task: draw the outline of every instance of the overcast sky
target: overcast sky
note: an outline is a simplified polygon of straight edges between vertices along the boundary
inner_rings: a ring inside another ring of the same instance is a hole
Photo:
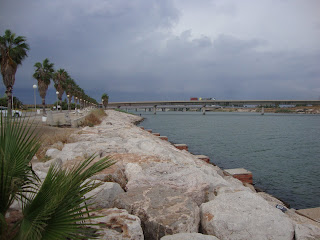
[[[64,68],[87,93],[98,100],[104,92],[108,93],[111,101],[168,100],[183,100],[192,97],[213,97],[220,99],[320,99],[320,0],[272,0],[266,1],[240,0],[0,0],[0,35],[8,28],[18,35],[25,36],[30,46],[29,56],[18,69],[13,93],[25,103],[33,103],[33,91],[32,86],[35,82],[32,77],[35,62],[42,61],[47,58],[55,64],[55,69]],[[48,91],[48,102],[55,100],[55,91],[52,86]],[[0,89],[2,95],[5,90],[2,83]]]

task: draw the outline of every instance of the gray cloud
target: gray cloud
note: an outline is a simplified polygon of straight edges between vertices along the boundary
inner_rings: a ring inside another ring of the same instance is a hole
[[[191,26],[180,33],[175,29],[182,29],[188,6],[194,6],[194,1],[106,0],[48,1],[38,0],[22,1],[14,0],[1,2],[0,17],[0,33],[9,28],[20,35],[26,36],[31,47],[29,57],[18,70],[15,89],[31,91],[33,64],[47,57],[59,68],[65,68],[82,88],[86,90],[90,95],[99,99],[103,92],[108,92],[114,101],[158,99],[162,100],[188,98],[192,96],[211,96],[222,99],[265,99],[278,98],[317,99],[320,94],[320,71],[318,65],[320,58],[320,47],[316,45],[300,46],[300,39],[286,39],[293,47],[281,49],[281,45],[274,47],[274,35],[278,30],[272,19],[266,29],[275,28],[269,38],[266,34],[259,34],[263,29],[259,25],[246,35],[257,37],[242,37],[235,25],[233,32],[228,25],[225,32],[220,29],[218,34],[213,35],[209,32],[204,31],[199,35],[201,27]],[[232,22],[248,9],[238,6],[235,1],[228,1],[225,5],[218,1],[201,0],[194,14],[198,16],[207,6],[213,17],[202,24],[210,24],[221,17],[227,22]],[[305,21],[311,25],[313,37],[320,39],[319,23],[312,16]],[[250,11],[259,10],[255,5],[250,7]],[[284,11],[284,18],[288,13],[290,19],[292,12]],[[32,98],[25,96],[26,101],[32,101]],[[288,30],[288,36],[291,36],[292,30]],[[250,22],[250,16],[247,17],[246,22]],[[265,8],[266,12],[273,10]],[[260,19],[251,19],[252,22]],[[246,34],[247,29],[241,33]],[[279,30],[283,31],[283,25]]]

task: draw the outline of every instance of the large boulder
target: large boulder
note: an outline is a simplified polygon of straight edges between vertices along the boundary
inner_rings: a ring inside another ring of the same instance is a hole
[[[294,236],[294,227],[289,218],[284,213],[268,204],[269,203],[259,196],[257,194],[245,191],[240,191],[238,192],[234,192],[218,194],[212,201],[205,203],[201,205],[201,221],[202,229],[204,233],[216,236],[221,239],[229,240],[264,239],[275,239],[292,240]]]
[[[206,235],[199,233],[177,233],[179,234],[169,235],[165,236],[160,239],[162,240],[220,240],[216,237],[211,235]]]
[[[114,199],[115,200],[120,194],[124,193],[124,191],[118,183],[110,182],[106,182],[101,185],[88,193],[85,196],[86,198],[93,197],[86,202],[89,204],[94,204],[90,206],[92,207],[90,208],[109,208],[113,206]],[[95,180],[98,182],[100,181]]]
[[[319,240],[320,238],[320,228],[312,224],[296,224],[295,227],[295,240]]]
[[[199,208],[193,200],[184,194],[184,192],[178,189],[174,189],[158,185],[151,188],[145,187],[137,188],[120,195],[115,202],[115,207],[127,209],[128,212],[137,216],[141,219],[144,232],[145,239],[160,239],[162,236],[182,232],[198,232],[200,219]]]
[[[144,238],[140,219],[136,216],[130,214],[124,209],[111,208],[109,209],[103,209],[96,212],[95,214],[101,216],[105,217],[98,218],[91,220],[93,224],[100,224],[93,227],[97,229],[99,234],[100,234],[99,239],[108,240],[143,240]]]
[[[241,190],[246,191],[252,191],[248,188],[243,186],[241,182],[237,180],[231,183],[218,174],[214,166],[207,165],[207,168],[203,168],[193,165],[185,165],[168,162],[154,162],[152,163],[145,163],[140,165],[136,163],[130,163],[126,165],[125,172],[128,180],[127,189],[129,191],[138,187],[144,186],[147,187],[157,185],[169,186],[175,189],[181,189],[186,195],[190,197],[200,206],[202,203],[207,201],[208,193],[212,193],[217,189],[224,187],[228,187],[228,189],[237,191]]]

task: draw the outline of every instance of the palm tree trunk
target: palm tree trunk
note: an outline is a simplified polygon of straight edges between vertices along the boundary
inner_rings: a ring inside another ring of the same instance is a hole
[[[72,95],[69,95],[68,102],[68,111],[70,111],[70,108],[72,99]]]
[[[62,112],[62,99],[59,99],[60,105],[60,112]]]
[[[10,116],[11,118],[12,114],[12,87],[10,86],[8,86],[6,92],[7,98],[7,102],[8,112],[7,116]]]
[[[46,113],[45,106],[46,108],[45,103],[45,98],[42,98],[43,111],[43,115],[46,115]]]

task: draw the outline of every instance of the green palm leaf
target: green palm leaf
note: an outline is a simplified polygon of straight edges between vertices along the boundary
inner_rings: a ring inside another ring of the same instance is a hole
[[[23,213],[24,217],[21,223],[20,231],[18,235],[18,239],[64,239],[68,238],[75,239],[82,239],[86,237],[92,238],[92,231],[85,226],[91,225],[86,220],[94,218],[88,214],[92,212],[86,207],[84,195],[100,185],[91,180],[86,180],[92,176],[115,163],[107,158],[102,159],[97,162],[92,164],[93,156],[76,166],[70,170],[61,170],[57,165],[52,165],[49,170],[47,176],[37,194],[35,194],[33,200],[24,205]]]
[[[19,200],[27,203],[29,194],[37,190],[37,184],[38,179],[32,170],[31,166],[29,164],[32,158],[40,146],[39,140],[35,133],[35,130],[28,123],[25,119],[20,119],[4,118],[1,114],[0,119],[0,128],[1,126],[0,135],[0,221],[3,225],[3,219],[14,200]],[[4,238],[5,234],[5,227],[1,227],[0,232],[0,238]]]

